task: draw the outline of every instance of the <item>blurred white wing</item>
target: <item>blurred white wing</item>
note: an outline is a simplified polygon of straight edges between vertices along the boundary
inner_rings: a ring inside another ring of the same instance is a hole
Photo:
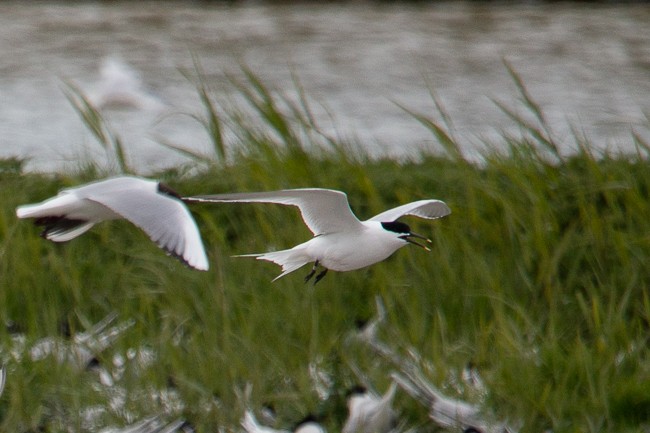
[[[102,60],[100,71],[100,79],[96,86],[88,92],[88,98],[91,103],[100,108],[130,108],[150,110],[158,110],[165,107],[162,101],[147,91],[137,71],[122,60],[115,57],[107,57]]]
[[[255,202],[280,204],[297,206],[300,210],[305,223],[314,235],[318,235],[356,230],[362,225],[350,209],[346,194],[340,191],[325,189],[310,188],[312,189],[298,189],[263,192],[221,194],[197,196],[183,199],[187,201],[210,202],[243,202],[248,203]]]
[[[109,188],[101,188],[100,183],[94,188],[90,187],[78,192],[79,196],[105,206],[140,228],[158,245],[170,254],[180,259],[196,269],[207,270],[209,266],[198,228],[190,212],[181,201],[160,193],[153,193],[149,190],[137,187],[137,182],[143,181],[135,178],[124,178],[123,182],[111,184]],[[127,187],[134,182],[132,189]]]
[[[391,222],[396,220],[402,216],[407,215],[411,215],[427,219],[437,219],[449,215],[451,212],[450,208],[442,201],[430,199],[431,200],[421,200],[396,207],[383,212],[369,219],[368,221]]]

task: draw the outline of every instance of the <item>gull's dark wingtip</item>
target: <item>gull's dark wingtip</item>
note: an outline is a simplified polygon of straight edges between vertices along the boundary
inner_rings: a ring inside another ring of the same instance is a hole
[[[167,255],[176,259],[184,265],[189,268],[200,271],[209,271],[209,263],[207,257],[194,260],[193,259],[194,263],[191,263],[189,259],[184,254],[184,249],[176,245],[176,247],[160,240],[154,240],[155,244],[164,251]]]

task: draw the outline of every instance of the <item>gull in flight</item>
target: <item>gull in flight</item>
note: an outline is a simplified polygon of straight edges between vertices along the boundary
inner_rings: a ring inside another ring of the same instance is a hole
[[[120,176],[60,191],[58,195],[41,203],[19,206],[16,210],[17,218],[34,218],[35,224],[45,227],[40,236],[55,242],[66,242],[81,235],[101,221],[119,219],[126,219],[141,229],[161,248],[187,265],[198,270],[208,270],[209,266],[198,228],[191,214],[184,204],[184,199],[164,184],[151,180],[127,176]]]
[[[287,250],[245,256],[273,262],[282,267],[282,272],[274,281],[294,271],[308,263],[315,263],[304,281],[310,281],[320,266],[324,269],[316,276],[314,284],[324,277],[328,270],[339,271],[348,271],[364,268],[387,258],[400,248],[410,243],[431,251],[428,247],[413,238],[419,238],[430,244],[431,240],[412,232],[408,225],[395,220],[407,214],[428,219],[437,219],[448,215],[452,212],[443,201],[430,199],[412,202],[383,212],[365,221],[361,221],[352,213],[345,192],[326,189],[309,188],[262,192],[205,195],[186,198],[186,202],[213,202],[272,203],[295,206],[299,208],[305,223],[314,235],[312,239]]]
[[[130,108],[155,111],[159,111],[165,108],[165,104],[158,98],[147,91],[138,73],[131,67],[118,57],[111,56],[103,59],[100,68],[100,79],[94,88],[88,92],[88,99],[92,104],[98,108],[117,109],[121,108],[128,109]]]

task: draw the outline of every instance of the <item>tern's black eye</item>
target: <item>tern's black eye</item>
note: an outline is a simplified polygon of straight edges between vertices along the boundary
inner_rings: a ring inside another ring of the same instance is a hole
[[[397,233],[408,234],[411,232],[410,227],[406,224],[401,222],[395,221],[391,222],[381,222],[382,227],[387,231],[391,231]]]

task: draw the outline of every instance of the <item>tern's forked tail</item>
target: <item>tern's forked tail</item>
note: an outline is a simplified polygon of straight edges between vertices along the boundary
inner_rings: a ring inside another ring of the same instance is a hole
[[[234,257],[254,257],[258,260],[262,260],[269,261],[281,266],[283,272],[272,281],[274,281],[298,269],[306,264],[314,260],[305,253],[303,248],[298,248],[300,245],[291,249],[265,253],[255,254],[239,255]]]

